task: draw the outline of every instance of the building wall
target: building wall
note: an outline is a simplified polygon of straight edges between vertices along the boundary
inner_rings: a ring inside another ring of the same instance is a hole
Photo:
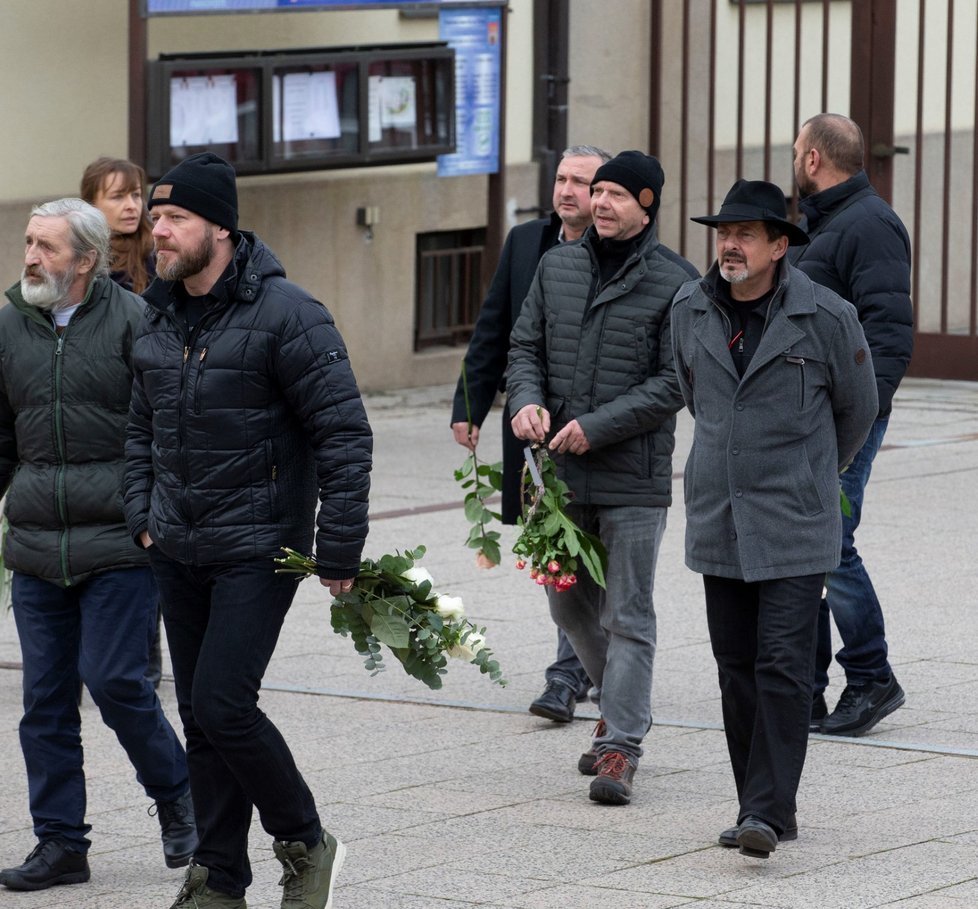
[[[290,277],[327,303],[344,334],[361,384],[369,390],[453,381],[464,347],[413,352],[416,234],[427,231],[482,227],[487,223],[487,177],[437,178],[434,163],[240,178],[241,226],[255,230],[281,258]],[[23,231],[34,203],[76,193],[83,168],[101,154],[124,157],[128,154],[128,3],[124,0],[4,0],[0,14],[0,84],[19,88],[0,92],[0,113],[12,128],[0,148],[0,280],[6,288],[18,278],[22,264]],[[438,18],[407,19],[389,10],[193,16],[149,19],[147,31],[148,57],[153,60],[161,53],[226,51],[437,41]],[[506,195],[509,212],[536,204],[536,168],[531,164],[532,0],[511,0],[508,24]],[[379,206],[381,220],[369,242],[354,220],[357,207]]]

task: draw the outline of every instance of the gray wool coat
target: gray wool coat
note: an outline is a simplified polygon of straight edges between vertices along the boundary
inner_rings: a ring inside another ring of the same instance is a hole
[[[696,572],[752,582],[826,572],[839,565],[842,530],[838,474],[860,449],[878,412],[877,389],[869,347],[853,306],[782,259],[761,342],[741,379],[727,345],[732,335],[729,320],[715,298],[719,273],[716,262],[702,281],[685,283],[674,299],[672,322],[676,369],[683,397],[695,420],[694,439],[683,477],[686,512],[686,565]]]

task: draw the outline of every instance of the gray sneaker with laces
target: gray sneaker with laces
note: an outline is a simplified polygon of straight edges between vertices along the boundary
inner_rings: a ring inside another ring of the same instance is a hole
[[[333,836],[324,831],[320,842],[310,850],[303,842],[291,842],[277,841],[273,843],[274,854],[283,866],[283,875],[279,883],[284,887],[281,909],[330,909],[332,904],[333,884],[344,862],[346,850],[344,845]]]
[[[200,865],[191,864],[187,871],[185,879],[177,898],[169,909],[247,909],[245,898],[236,898],[221,892],[213,890],[205,885],[208,875],[208,869]]]

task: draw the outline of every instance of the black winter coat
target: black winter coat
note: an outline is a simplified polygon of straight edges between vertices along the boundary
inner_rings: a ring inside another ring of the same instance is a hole
[[[5,292],[11,304],[0,309],[0,492],[6,492],[5,511],[10,526],[3,551],[6,567],[63,587],[76,586],[97,572],[146,566],[147,558],[128,533],[123,508],[124,445],[132,379],[131,354],[134,334],[146,305],[139,297],[119,287],[106,276],[95,279],[88,299],[77,309],[61,336],[57,334],[49,314],[23,302],[19,282]]]
[[[487,295],[483,303],[464,361],[472,423],[480,428],[489,413],[497,392],[504,389],[504,377],[509,349],[509,338],[541,257],[557,243],[561,225],[560,218],[554,215],[519,225],[511,230],[507,237]],[[521,511],[520,482],[524,443],[513,436],[508,406],[503,408],[503,467],[502,514],[504,523],[514,524]],[[454,397],[451,424],[467,420],[463,383],[460,376]]]
[[[688,272],[661,249],[653,231],[648,231],[614,278],[599,288],[595,230],[591,226],[582,241],[554,248],[543,257],[512,335],[507,384],[512,413],[529,404],[543,405],[550,413],[552,434],[576,418],[592,449],[583,455],[555,455],[559,472],[580,504],[662,506],[671,505],[671,457],[674,446],[675,413],[684,405],[674,368],[670,332],[670,303],[677,290],[689,278]]]
[[[130,533],[136,538],[146,529],[164,554],[177,561],[195,565],[274,558],[285,545],[307,553],[311,548],[317,490],[322,503],[317,518],[316,555],[324,563],[323,576],[342,578],[356,575],[366,532],[372,436],[345,346],[327,309],[289,280],[277,258],[254,234],[242,231],[224,304],[208,309],[190,335],[175,308],[174,284],[157,279],[144,294],[150,307],[134,342],[134,383],[126,452],[125,502]]]
[[[880,416],[890,414],[893,396],[909,365],[913,347],[913,313],[911,299],[911,248],[908,234],[901,220],[871,185],[865,172],[861,171],[847,181],[801,200],[800,206],[804,216],[801,225],[812,239],[806,247],[789,247],[789,261],[816,282],[831,289],[855,306],[870,348],[877,382]]]

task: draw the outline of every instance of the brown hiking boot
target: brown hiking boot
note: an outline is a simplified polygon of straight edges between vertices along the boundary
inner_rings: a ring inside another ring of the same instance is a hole
[[[615,751],[609,751],[600,756],[594,767],[597,774],[590,787],[590,799],[605,804],[622,805],[630,803],[631,789],[636,767],[625,754]]]

